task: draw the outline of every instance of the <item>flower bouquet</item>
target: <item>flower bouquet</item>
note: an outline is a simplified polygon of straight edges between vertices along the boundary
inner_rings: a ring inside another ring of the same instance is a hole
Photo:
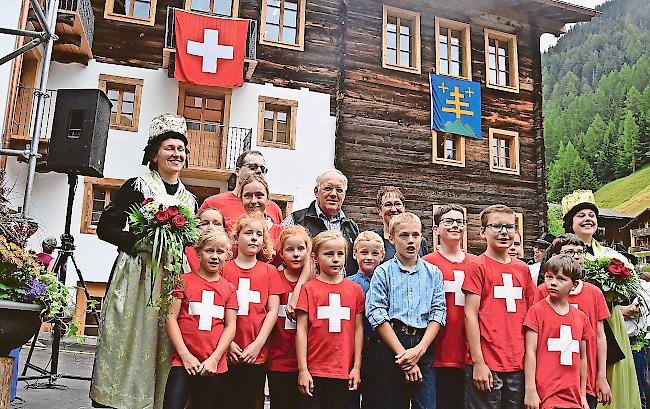
[[[44,268],[32,254],[9,240],[4,236],[0,234],[0,299],[10,301],[38,304],[44,307],[41,317],[61,317],[67,314],[70,303],[69,294],[63,283],[58,280],[55,274],[46,272]]]
[[[170,205],[157,201],[152,198],[147,198],[139,206],[133,205],[128,213],[130,230],[139,238],[135,245],[136,249],[151,249],[151,289],[149,303],[153,305],[153,289],[158,273],[162,267],[165,273],[162,279],[162,285],[160,298],[154,302],[162,322],[166,319],[172,300],[172,293],[182,271],[182,258],[185,246],[196,242],[200,234],[199,221],[192,213],[190,209],[183,205]]]
[[[600,288],[610,308],[615,305],[629,305],[637,298],[640,303],[645,299],[641,296],[642,290],[639,276],[621,260],[609,257],[603,257],[595,260],[586,260],[584,264],[584,280],[593,284]]]

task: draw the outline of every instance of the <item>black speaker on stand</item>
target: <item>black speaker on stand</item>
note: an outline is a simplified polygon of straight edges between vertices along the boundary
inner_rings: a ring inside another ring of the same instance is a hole
[[[67,261],[71,260],[76,272],[79,282],[87,300],[91,298],[81,272],[74,256],[75,245],[71,230],[72,209],[79,175],[98,177],[103,177],[104,163],[111,112],[111,102],[103,91],[96,89],[59,89],[57,93],[57,99],[47,158],[47,167],[54,171],[67,174],[69,187],[65,220],[65,226],[53,271],[61,282],[65,284]],[[20,380],[28,380],[45,379],[49,382],[42,387],[55,388],[55,381],[59,378],[90,380],[90,378],[58,373],[60,343],[63,324],[59,316],[54,318],[50,369],[38,367],[30,362],[38,336],[38,329],[33,338]],[[99,315],[93,306],[91,312],[99,324]],[[26,376],[28,368],[36,371],[38,375]]]

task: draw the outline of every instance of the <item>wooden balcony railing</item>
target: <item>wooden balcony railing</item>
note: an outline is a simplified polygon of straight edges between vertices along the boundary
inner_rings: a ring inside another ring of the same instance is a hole
[[[9,126],[10,139],[13,141],[24,141],[28,143],[30,142],[35,131],[34,127],[35,120],[36,95],[37,89],[20,86],[18,89],[15,99]],[[56,97],[56,91],[52,90],[48,90],[44,101],[43,112],[43,119],[39,130],[38,130],[41,140],[45,140],[49,139],[51,133],[55,107]]]
[[[189,169],[184,172],[202,177],[208,175],[215,176],[219,179],[226,180],[233,172],[236,166],[236,158],[244,151],[250,149],[252,133],[252,129],[228,126],[212,122],[187,119],[188,133]]]

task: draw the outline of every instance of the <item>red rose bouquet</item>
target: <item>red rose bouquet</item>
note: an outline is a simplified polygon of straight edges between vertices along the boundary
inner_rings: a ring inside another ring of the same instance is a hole
[[[604,257],[594,260],[586,260],[584,264],[584,281],[592,283],[601,289],[609,305],[629,305],[636,299],[641,300],[638,302],[643,302],[643,297],[640,295],[642,291],[638,275],[622,261],[615,258]]]
[[[158,273],[162,267],[164,274],[160,299],[155,302],[160,314],[161,321],[166,318],[171,303],[174,286],[182,272],[182,257],[185,246],[195,243],[200,235],[199,221],[192,213],[190,209],[183,205],[166,205],[151,198],[147,198],[138,206],[133,206],[128,213],[130,230],[139,238],[134,247],[140,249],[151,249],[152,289]],[[150,293],[150,303],[154,302]]]

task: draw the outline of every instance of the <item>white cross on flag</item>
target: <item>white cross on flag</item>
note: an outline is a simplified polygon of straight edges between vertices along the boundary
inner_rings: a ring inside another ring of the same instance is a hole
[[[341,320],[350,320],[350,307],[341,307],[341,295],[336,293],[329,293],[329,306],[317,306],[317,319],[326,319],[329,321],[328,330],[331,333],[336,333],[341,332]]]
[[[202,85],[228,87],[241,86],[243,82],[243,70],[248,30],[248,20],[216,17],[175,9],[175,29],[176,51],[174,76],[181,81]]]
[[[547,338],[547,348],[549,352],[560,352],[560,364],[564,366],[571,366],[573,361],[573,353],[580,353],[579,341],[572,338],[572,331],[571,326],[565,325],[560,325],[560,338]]]
[[[199,317],[198,330],[210,331],[212,327],[212,322],[213,318],[223,319],[225,311],[223,306],[215,305],[214,303],[215,291],[202,290],[202,302],[189,302],[188,311],[188,315],[198,315]]]

